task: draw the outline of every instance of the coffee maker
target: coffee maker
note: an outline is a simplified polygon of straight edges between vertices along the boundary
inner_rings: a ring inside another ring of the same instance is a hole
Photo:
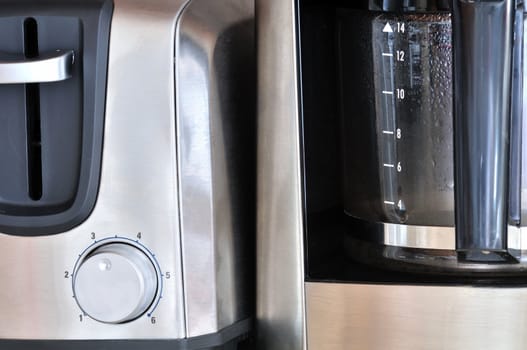
[[[258,331],[262,348],[287,349],[437,349],[524,348],[527,341],[522,328],[524,304],[527,300],[525,251],[526,167],[524,72],[524,9],[521,1],[321,1],[313,0],[285,1],[257,1],[258,53],[258,291]]]
[[[235,349],[246,339],[251,329],[253,311],[254,151],[254,47],[254,6],[250,0],[77,0],[41,1],[0,1],[0,101],[0,279],[0,349]]]

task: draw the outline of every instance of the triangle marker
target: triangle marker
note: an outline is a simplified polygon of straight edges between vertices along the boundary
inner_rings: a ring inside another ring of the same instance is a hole
[[[387,22],[383,29],[383,32],[388,33],[393,33],[393,30],[390,24],[388,23],[390,22]]]

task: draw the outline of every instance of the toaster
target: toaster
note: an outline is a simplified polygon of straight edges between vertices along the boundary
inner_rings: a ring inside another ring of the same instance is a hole
[[[235,348],[249,337],[253,313],[254,169],[254,4],[245,0],[66,0],[12,1],[0,1],[0,268],[0,348],[9,350],[30,348],[77,349],[206,349]]]

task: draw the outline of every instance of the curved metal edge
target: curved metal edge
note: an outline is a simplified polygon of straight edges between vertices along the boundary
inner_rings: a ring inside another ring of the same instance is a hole
[[[179,174],[179,193],[183,278],[185,301],[187,338],[214,332],[254,313],[254,299],[252,295],[253,263],[254,221],[254,195],[249,194],[254,188],[254,148],[244,143],[244,136],[254,133],[255,68],[254,45],[254,3],[249,0],[190,0],[182,11],[177,23],[175,56],[176,78],[177,153]]]
[[[303,212],[301,166],[301,153],[297,49],[296,0],[256,0],[257,26],[258,83],[258,152],[257,167],[258,171],[257,206],[257,320],[258,346],[262,349],[306,349],[304,272],[303,223]]]
[[[56,82],[65,80],[71,78],[72,72],[72,68],[74,61],[74,50],[57,50],[54,52],[46,53],[34,59],[10,60],[1,59],[0,64],[0,84],[20,84],[33,83]]]

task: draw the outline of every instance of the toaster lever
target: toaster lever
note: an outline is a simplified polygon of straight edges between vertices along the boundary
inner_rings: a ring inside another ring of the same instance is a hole
[[[74,60],[74,50],[55,50],[57,51],[47,53],[40,55],[36,58],[13,59],[13,55],[0,53],[0,84],[19,84],[36,83],[55,82],[65,80],[71,77]]]

